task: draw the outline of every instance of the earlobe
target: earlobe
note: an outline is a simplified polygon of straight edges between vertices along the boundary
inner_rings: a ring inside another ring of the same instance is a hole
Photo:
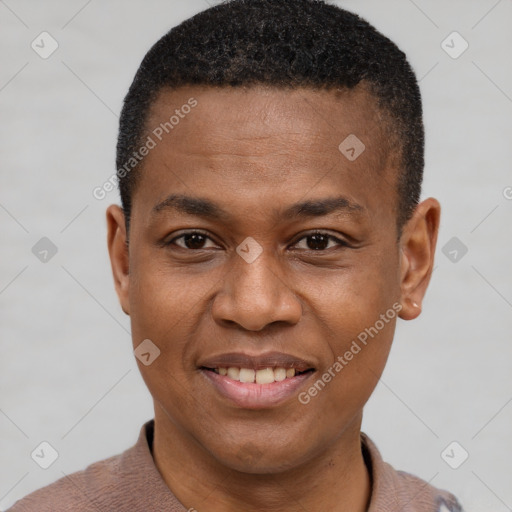
[[[404,227],[400,242],[401,250],[401,299],[402,309],[399,315],[402,319],[409,320],[416,318],[421,312],[421,305],[429,283],[432,273],[440,219],[440,203],[435,199],[429,198],[418,205],[413,215]]]
[[[108,233],[107,237],[108,247],[115,287],[121,306],[124,312],[129,315],[129,254],[127,240],[126,226],[124,213],[120,207],[116,205],[110,205],[106,212],[107,227]]]

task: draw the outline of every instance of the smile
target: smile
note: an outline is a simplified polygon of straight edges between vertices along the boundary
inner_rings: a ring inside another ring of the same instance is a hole
[[[282,382],[287,378],[291,378],[298,374],[304,372],[298,372],[293,368],[289,368],[287,369],[283,367],[273,368],[267,368],[259,370],[256,370],[248,368],[240,368],[234,367],[224,368],[222,367],[213,369],[214,372],[227,377],[235,381],[246,383],[268,384],[276,382]]]
[[[270,354],[253,357],[241,354],[229,354],[205,362],[198,368],[207,381],[220,396],[238,407],[248,409],[259,409],[275,407],[296,394],[305,381],[315,372],[314,367],[305,361],[282,354]]]

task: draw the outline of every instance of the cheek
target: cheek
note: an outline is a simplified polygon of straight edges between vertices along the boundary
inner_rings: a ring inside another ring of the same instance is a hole
[[[165,405],[164,410],[187,411],[195,399],[191,391],[193,385],[194,369],[190,368],[189,343],[194,322],[192,316],[193,303],[190,290],[181,286],[173,286],[170,277],[157,272],[137,273],[134,287],[131,291],[131,320],[134,348],[144,340],[149,339],[157,348],[158,355],[149,366],[137,361],[141,375],[155,401]]]
[[[400,296],[400,290],[398,260],[395,247],[390,247],[388,251],[368,251],[368,254],[352,257],[350,263],[347,268],[332,274],[332,278],[324,278],[317,282],[321,285],[314,287],[308,278],[302,277],[304,290],[308,290],[308,300],[314,309],[314,313],[320,324],[326,327],[326,339],[334,339],[339,341],[339,350],[343,349],[347,340],[357,337],[359,333],[370,327],[398,301]],[[380,326],[384,337],[392,335],[389,328],[388,321],[384,327]],[[394,317],[393,311],[388,315]]]
[[[315,311],[318,331],[329,346],[329,363],[320,373],[318,377],[324,384],[318,383],[316,391],[311,389],[312,394],[318,393],[321,387],[325,405],[333,406],[340,404],[359,406],[368,399],[383,371],[392,343],[398,313],[401,308],[399,301],[399,287],[397,261],[389,257],[377,259],[378,265],[363,265],[333,280],[324,282],[321,292],[316,294]],[[323,406],[323,414],[330,415],[332,409]],[[323,393],[324,385],[329,388],[329,392]]]
[[[366,382],[372,382],[380,377],[390,350],[400,306],[399,302],[391,302],[392,298],[385,293],[381,293],[377,290],[372,291],[367,288],[364,295],[356,296],[348,290],[342,296],[338,295],[338,302],[332,302],[326,305],[324,311],[328,311],[319,327],[323,334],[323,338],[328,341],[332,363],[326,370],[330,370],[330,374],[342,375],[342,380],[346,380],[345,387],[358,388]]]
[[[198,300],[195,293],[181,281],[177,281],[171,272],[166,272],[153,263],[132,265],[133,271],[130,275],[130,302],[132,337],[135,350],[142,341],[149,339],[157,348],[159,355],[148,367],[138,362],[141,373],[150,391],[159,395],[158,389],[174,389],[178,392],[172,393],[179,401],[179,390],[181,386],[186,387],[190,376],[184,366],[187,347],[184,341],[188,339],[194,303]],[[147,262],[152,261],[148,256]]]
[[[357,310],[356,304],[352,303],[345,308],[345,314],[333,315],[328,332],[324,327],[324,340],[328,342],[331,353],[326,366],[320,369],[315,379],[299,398],[302,404],[309,403],[315,410],[316,421],[324,425],[330,425],[333,431],[348,423],[357,416],[371,395],[383,372],[391,347],[397,315],[392,306],[382,309],[369,308]],[[384,321],[380,316],[388,311]]]
[[[184,329],[186,325],[190,323],[190,318],[196,313],[197,305],[204,301],[208,288],[208,281],[211,287],[211,276],[203,277],[190,275],[184,268],[171,268],[165,259],[148,251],[143,251],[140,257],[134,258],[130,280],[130,302],[132,322],[132,328],[136,329],[139,336],[146,336],[145,332],[150,332],[159,337],[169,338]]]

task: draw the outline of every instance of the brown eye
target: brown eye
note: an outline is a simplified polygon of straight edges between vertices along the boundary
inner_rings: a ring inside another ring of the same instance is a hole
[[[307,250],[316,251],[323,251],[331,248],[336,246],[347,246],[347,244],[341,240],[327,233],[312,233],[304,237],[297,242],[297,245],[303,244],[299,248]]]
[[[170,244],[174,244],[184,249],[197,250],[205,249],[208,241],[211,242],[208,236],[200,232],[189,232],[177,237],[170,242]]]
[[[314,234],[307,237],[308,242],[307,243],[309,249],[316,250],[324,250],[327,248],[329,241],[329,237],[325,235],[318,234]]]
[[[183,237],[185,246],[190,249],[201,249],[205,243],[206,239],[207,238],[200,234],[188,234]]]

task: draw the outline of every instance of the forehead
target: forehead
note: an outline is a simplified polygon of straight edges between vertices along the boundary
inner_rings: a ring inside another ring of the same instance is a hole
[[[257,155],[258,146],[253,144],[258,136],[272,140],[276,145],[287,144],[292,136],[307,144],[307,148],[315,149],[317,140],[321,139],[321,143],[332,142],[338,148],[340,134],[354,134],[362,138],[371,133],[371,140],[367,138],[367,142],[372,146],[372,155],[376,157],[379,150],[386,152],[386,139],[382,124],[382,113],[377,107],[375,97],[362,85],[350,90],[320,90],[308,88],[278,88],[258,85],[249,87],[208,87],[190,86],[177,89],[162,89],[151,106],[146,121],[146,130],[150,132],[170,119],[172,114],[186,106],[192,98],[198,103],[185,123],[181,113],[180,128],[176,125],[171,134],[176,143],[186,138],[191,151],[197,145],[229,137],[230,141],[250,138]],[[199,135],[207,135],[206,140],[190,137],[192,131]]]
[[[347,90],[282,89],[259,86],[244,88],[218,88],[189,86],[174,90],[163,89],[151,106],[146,122],[146,136],[154,138],[157,146],[143,160],[141,187],[155,204],[171,192],[189,193],[194,189],[200,196],[205,191],[226,197],[240,189],[268,191],[286,181],[290,186],[288,190],[298,199],[314,186],[328,190],[340,186],[349,197],[357,187],[363,196],[375,192],[374,188],[366,186],[365,182],[383,181],[392,193],[393,175],[388,168],[392,167],[393,155],[375,98],[363,87]],[[285,199],[286,190],[279,197]],[[362,197],[363,203],[370,198]]]

